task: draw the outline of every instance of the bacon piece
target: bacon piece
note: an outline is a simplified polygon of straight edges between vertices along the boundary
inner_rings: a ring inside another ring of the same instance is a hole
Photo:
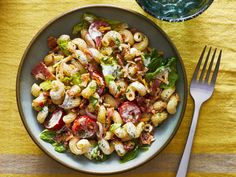
[[[48,41],[48,45],[49,49],[53,50],[54,49],[58,46],[57,41],[57,39],[55,37],[51,36],[49,36],[47,40]]]
[[[133,148],[134,150],[135,144],[133,141],[125,141],[127,142],[123,142],[124,148],[126,151],[131,151]]]
[[[139,139],[141,144],[148,145],[149,145],[153,142],[154,138],[152,134],[144,132],[143,131]]]
[[[133,35],[135,33],[138,32],[139,32],[137,28],[131,28],[129,29]]]
[[[55,77],[49,70],[46,65],[42,62],[41,62],[33,68],[31,73],[32,73],[33,76],[38,80],[38,79],[47,80],[51,80],[55,79]]]
[[[161,81],[159,79],[155,79],[155,81],[154,79],[151,87],[151,93],[153,93],[157,92],[157,89],[160,88]]]

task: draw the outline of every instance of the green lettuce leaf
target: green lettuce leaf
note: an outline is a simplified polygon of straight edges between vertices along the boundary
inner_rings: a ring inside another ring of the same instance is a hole
[[[139,151],[139,147],[137,146],[131,151],[127,152],[124,156],[120,158],[120,162],[123,163],[124,163],[131,160],[135,159],[138,155]]]
[[[54,141],[55,143],[54,138],[56,134],[54,131],[50,131],[46,129],[44,130],[40,133],[40,138],[44,141],[50,143],[54,143]]]
[[[155,49],[151,49],[153,50],[149,53],[146,53],[143,55],[142,56],[143,61],[145,66],[148,68],[148,72],[153,72],[158,68],[165,65],[167,61],[168,60],[164,59],[162,55],[158,54],[157,50]]]
[[[94,22],[96,20],[103,21],[107,23],[111,26],[112,29],[115,29],[121,27],[124,23],[119,21],[113,20],[108,20],[108,19],[96,16],[94,14],[88,13],[86,13],[81,16],[80,21],[78,24],[73,27],[73,32],[71,33],[76,34],[77,34],[83,29],[88,29],[90,24]]]
[[[167,88],[174,87],[179,77],[177,71],[177,63],[176,58],[170,58],[166,66],[167,67],[170,69],[168,77],[168,81],[169,81],[168,85],[163,83],[161,83],[160,87],[164,89]]]
[[[54,148],[54,150],[60,153],[67,151],[66,150],[66,149],[63,144],[55,142],[55,143],[52,144],[52,145]]]
[[[167,63],[164,65],[163,66],[164,62],[160,62],[159,65],[161,65],[160,67],[156,68],[157,69],[153,72],[150,72],[148,71],[145,76],[146,79],[150,81],[154,79],[159,75],[164,72],[168,72],[168,84],[162,83],[161,84],[161,88],[169,88],[175,86],[176,81],[178,80],[177,67],[177,62],[176,58],[172,57],[172,58],[167,59]]]
[[[49,143],[52,144],[53,148],[54,146],[54,150],[61,153],[61,152],[65,152],[66,150],[66,149],[63,144],[55,142],[54,137],[56,136],[56,132],[45,129],[46,130],[43,130],[40,134],[40,138],[44,141]]]
[[[94,22],[98,17],[97,17],[94,15],[89,13],[85,13],[81,16],[80,21],[78,24],[73,27],[73,29],[72,33],[74,34],[78,34],[81,30],[86,29],[88,28],[90,24]]]

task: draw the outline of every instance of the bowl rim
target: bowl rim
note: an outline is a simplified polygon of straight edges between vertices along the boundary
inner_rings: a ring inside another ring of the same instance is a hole
[[[174,44],[163,30],[158,26],[151,20],[143,15],[135,11],[130,9],[126,9],[118,6],[106,4],[94,4],[96,5],[91,5],[81,6],[65,12],[58,15],[44,25],[34,36],[29,43],[25,50],[20,62],[17,73],[16,82],[16,98],[18,110],[21,118],[21,120],[26,130],[36,145],[49,157],[64,166],[77,172],[81,172],[89,174],[94,174],[98,175],[101,174],[105,175],[112,174],[122,173],[138,167],[146,163],[151,160],[159,154],[170,142],[173,138],[181,124],[186,109],[188,93],[188,85],[186,72],[183,61],[177,49]],[[75,168],[69,164],[58,158],[53,157],[46,149],[42,144],[40,144],[36,137],[31,134],[30,132],[30,128],[27,124],[26,122],[26,118],[23,113],[22,105],[20,99],[20,80],[22,69],[22,67],[25,61],[27,55],[32,45],[37,39],[40,34],[49,26],[56,21],[65,15],[69,14],[82,9],[93,8],[95,7],[108,8],[113,8],[131,13],[132,13],[143,19],[147,21],[161,33],[168,42],[176,54],[176,55],[179,60],[180,65],[183,72],[184,88],[183,108],[182,108],[178,122],[171,135],[159,150],[154,153],[151,157],[137,165],[131,167],[127,169],[118,171],[110,172],[93,172],[81,169]]]
[[[161,20],[169,22],[181,22],[189,20],[194,18],[198,16],[208,9],[210,6],[214,1],[215,0],[210,0],[209,3],[210,4],[208,4],[199,10],[199,11],[192,15],[184,17],[176,18],[177,19],[172,19],[168,17],[163,17],[154,13],[154,12],[150,10],[142,4],[141,0],[136,0],[136,1],[138,4],[145,12],[158,19]]]

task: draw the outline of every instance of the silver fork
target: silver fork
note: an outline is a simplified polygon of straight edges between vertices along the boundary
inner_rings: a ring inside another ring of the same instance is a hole
[[[195,107],[192,121],[189,134],[187,140],[180,164],[177,173],[176,177],[186,177],[192,146],[195,132],[197,124],[199,112],[202,104],[206,101],[211,97],[213,93],[216,80],[219,69],[222,52],[222,50],[221,49],[211,78],[210,77],[213,64],[217,49],[215,49],[213,54],[208,68],[206,73],[205,74],[207,65],[211,52],[211,46],[207,54],[205,62],[202,68],[202,71],[200,71],[200,68],[207,46],[205,46],[200,57],[193,76],[190,86],[190,93],[192,97],[194,100]],[[198,80],[198,77],[199,73],[200,75]]]

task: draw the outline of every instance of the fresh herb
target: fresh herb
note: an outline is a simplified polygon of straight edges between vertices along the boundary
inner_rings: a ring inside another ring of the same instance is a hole
[[[73,74],[71,78],[72,78],[71,81],[73,85],[78,85],[82,83],[81,77],[80,73],[77,73]]]
[[[89,156],[90,154],[91,159],[98,161],[104,161],[108,159],[110,157],[107,155],[103,154],[101,150],[99,148],[97,144],[92,150],[91,149]]]
[[[106,85],[107,83],[109,85],[110,82],[115,80],[115,77],[111,75],[106,75],[105,78]]]
[[[121,41],[117,38],[115,38],[115,43],[118,47],[120,45]]]
[[[60,80],[66,85],[70,85],[72,80],[72,77],[65,77]]]
[[[66,151],[66,149],[63,144],[55,142],[55,143],[52,144],[52,145],[54,148],[54,150],[61,153]]]
[[[78,85],[82,83],[81,77],[80,73],[76,73],[74,74],[70,77],[65,77],[60,80],[67,85]]]
[[[40,133],[40,138],[44,141],[50,143],[54,143],[54,141],[55,143],[54,138],[56,134],[54,131],[50,131],[46,129],[44,130]]]
[[[113,132],[120,127],[121,127],[121,124],[119,123],[115,123],[111,125],[109,130],[112,132]]]
[[[121,86],[119,84],[117,87],[118,92],[119,91],[121,90]]]
[[[120,162],[123,163],[124,163],[131,160],[135,159],[138,155],[139,151],[139,147],[137,145],[133,150],[126,153],[125,155],[121,157]]]
[[[102,64],[105,65],[103,64],[108,65],[113,65],[114,63],[114,58],[113,57],[105,56],[101,59]]]
[[[89,101],[93,106],[95,108],[98,102],[98,98],[96,98],[92,96],[90,96]]]
[[[47,80],[45,81],[39,84],[41,85],[39,85],[40,87],[43,91],[47,91],[51,89],[52,87],[52,82],[49,80]]]
[[[89,89],[93,92],[95,92],[97,87],[97,85],[92,85],[94,86],[90,86]]]
[[[57,43],[61,51],[66,55],[67,55],[67,56],[71,54],[68,49],[68,43],[69,41],[65,39],[60,39],[60,37],[57,41]]]

